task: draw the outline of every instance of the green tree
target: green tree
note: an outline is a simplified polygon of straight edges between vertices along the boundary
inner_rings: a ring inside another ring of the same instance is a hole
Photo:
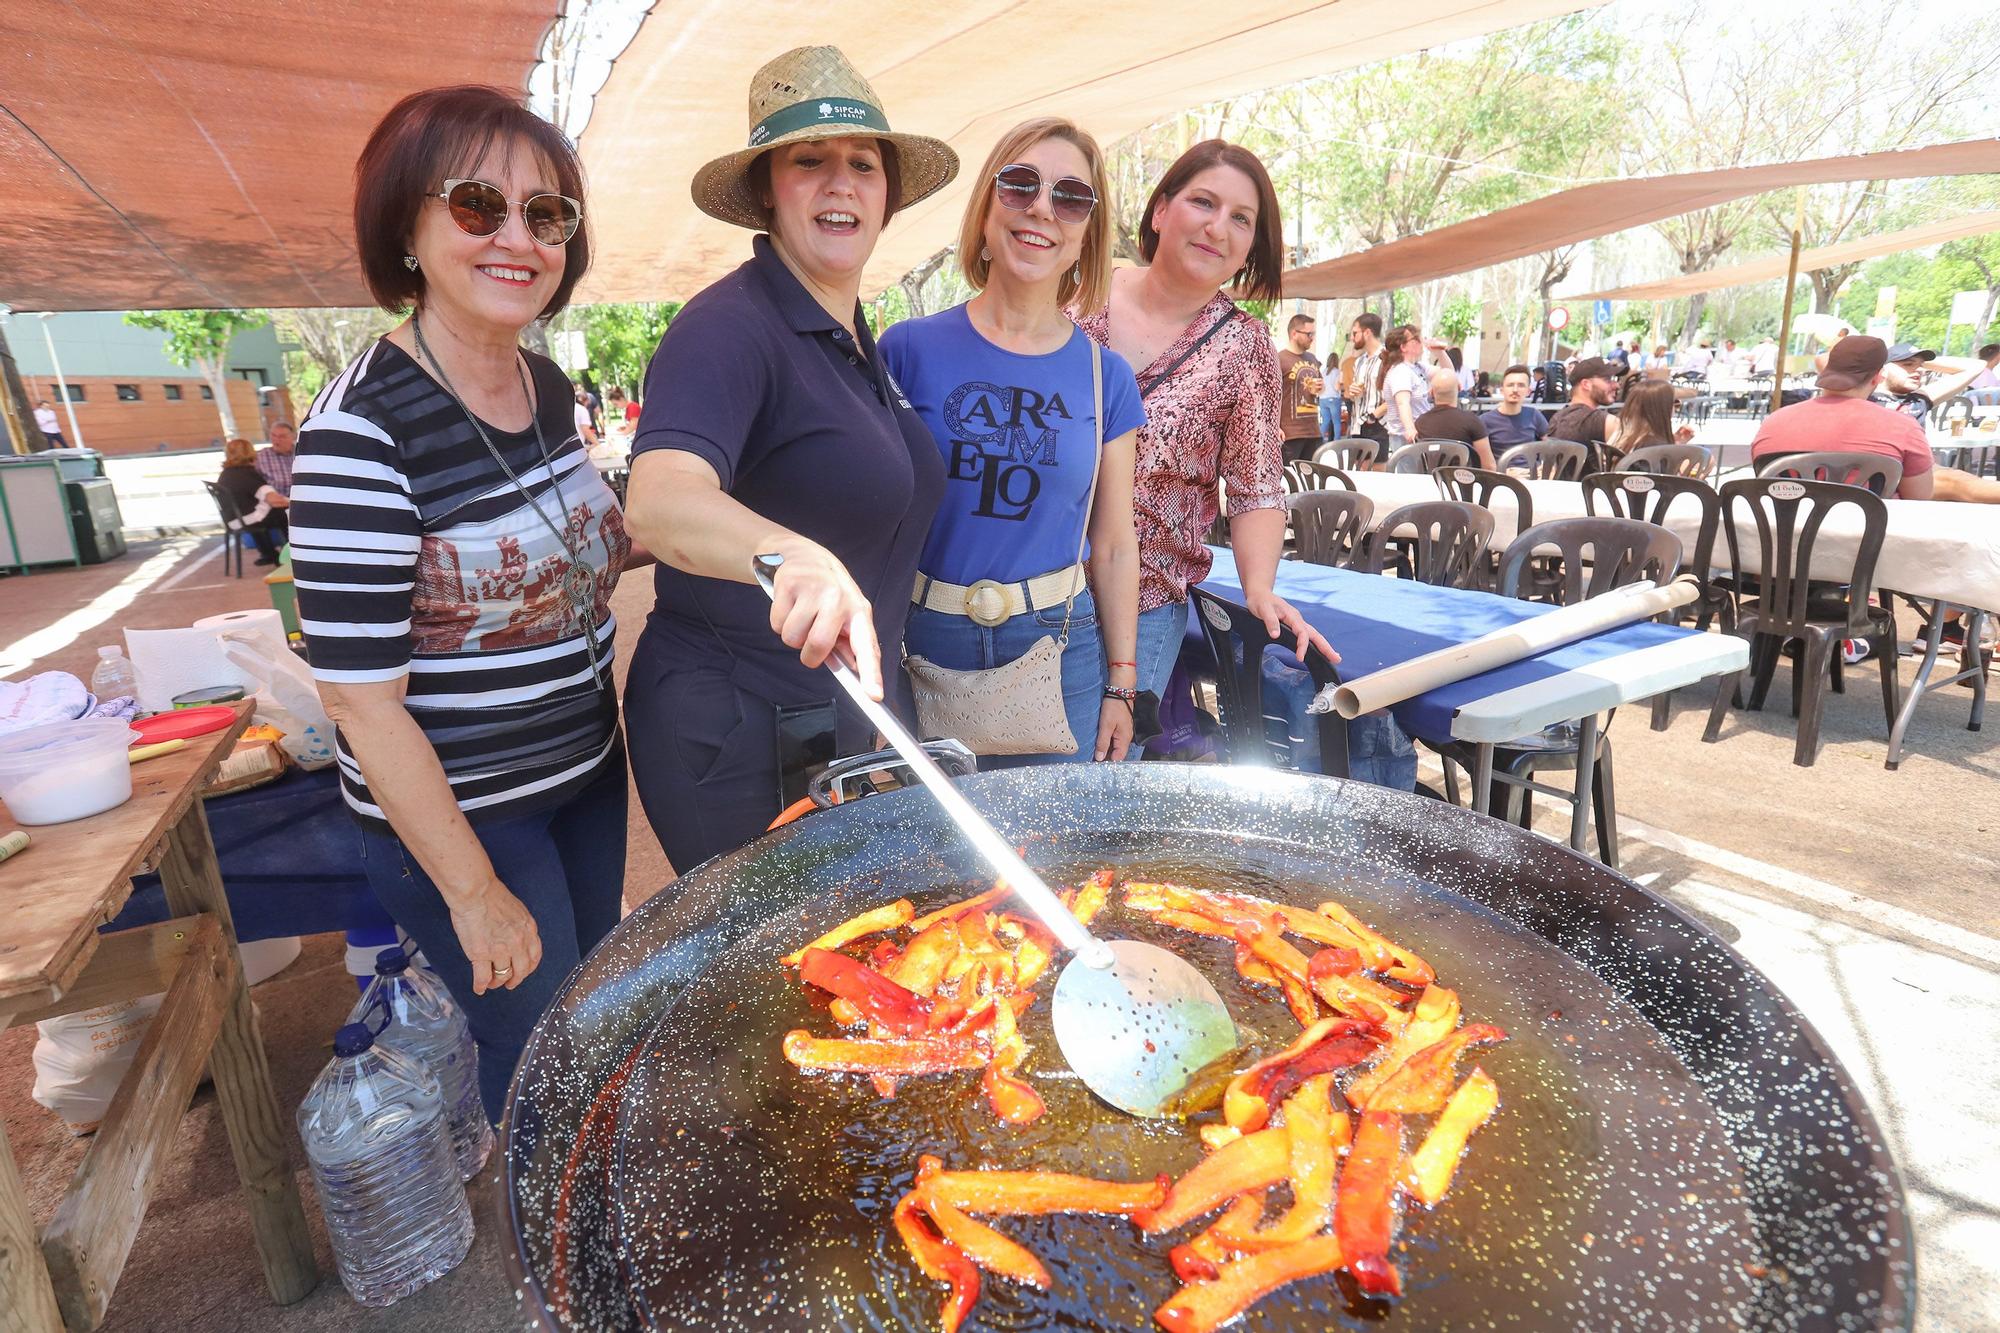
[[[1437,320],[1437,333],[1448,345],[1461,346],[1466,342],[1479,318],[1479,311],[1469,296],[1461,292],[1453,295],[1444,303]]]
[[[550,323],[550,332],[584,331],[588,365],[605,386],[617,385],[636,393],[655,349],[683,303],[671,302],[603,304],[571,307],[557,316]]]
[[[237,437],[238,431],[228,396],[225,375],[228,345],[238,331],[265,326],[269,318],[265,311],[225,309],[205,310],[132,311],[124,315],[125,324],[163,332],[167,335],[163,351],[174,363],[199,370],[211,389],[225,439]]]

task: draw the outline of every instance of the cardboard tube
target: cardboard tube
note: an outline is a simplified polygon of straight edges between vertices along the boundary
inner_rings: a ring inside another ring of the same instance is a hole
[[[1697,600],[1701,587],[1692,576],[1683,576],[1660,588],[1647,580],[1490,632],[1477,638],[1420,656],[1338,686],[1333,693],[1333,708],[1346,720],[1379,710],[1432,690],[1539,654],[1615,628],[1645,620]]]

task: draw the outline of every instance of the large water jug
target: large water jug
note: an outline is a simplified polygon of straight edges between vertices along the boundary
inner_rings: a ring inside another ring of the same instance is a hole
[[[334,1057],[313,1083],[299,1109],[297,1121],[341,1279],[352,1296],[365,1306],[388,1306],[455,1268],[469,1251],[474,1231],[469,1205],[455,1165],[439,1081],[424,1065],[391,1047],[378,1045],[366,1024],[349,1023],[335,1034]]]
[[[365,1023],[382,1044],[390,1045],[426,1064],[441,1084],[460,1178],[471,1180],[489,1156],[494,1137],[479,1094],[476,1051],[465,1017],[439,979],[412,963],[405,950],[395,946],[377,953],[374,977],[349,1016],[349,1023]]]

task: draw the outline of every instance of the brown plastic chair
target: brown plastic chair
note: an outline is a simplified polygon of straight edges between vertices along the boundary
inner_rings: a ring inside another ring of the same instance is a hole
[[[1471,447],[1459,441],[1443,440],[1417,440],[1397,448],[1390,454],[1385,470],[1392,473],[1404,473],[1433,472],[1441,466],[1464,466],[1471,461]]]
[[[1628,518],[1664,526],[1669,511],[1693,509],[1700,515],[1692,548],[1683,543],[1683,568],[1701,582],[1701,596],[1693,603],[1670,614],[1671,624],[1692,618],[1696,628],[1705,631],[1711,622],[1719,620],[1724,633],[1734,627],[1734,604],[1728,592],[1713,579],[1711,569],[1721,505],[1715,490],[1703,480],[1666,474],[1627,473],[1595,473],[1581,481],[1586,513]],[[1652,704],[1652,730],[1666,730],[1669,724],[1672,691],[1655,697]]]
[[[1298,484],[1294,489],[1301,492],[1308,491],[1339,489],[1351,492],[1356,490],[1352,477],[1345,471],[1333,465],[1301,460],[1287,465],[1287,471]]]
[[[1683,547],[1678,536],[1666,528],[1634,519],[1615,517],[1570,517],[1545,522],[1522,531],[1500,556],[1497,586],[1502,594],[1568,605],[1644,579],[1661,585],[1673,578],[1679,567]],[[1529,581],[1525,576],[1531,559],[1546,558],[1550,575]]]
[[[1496,469],[1503,471],[1524,471],[1529,480],[1573,480],[1581,477],[1589,454],[1589,446],[1581,443],[1551,439],[1517,445],[1507,450],[1496,459]]]
[[[1904,468],[1900,459],[1871,453],[1836,451],[1794,453],[1768,459],[1758,465],[1756,471],[1759,478],[1791,478],[1810,481],[1839,483],[1862,487],[1879,496],[1895,495],[1902,479]]]
[[[1366,437],[1343,437],[1323,444],[1313,453],[1312,462],[1331,465],[1344,469],[1369,469],[1381,455],[1383,446],[1379,441]]]
[[[1632,519],[1579,517],[1548,521],[1523,531],[1502,554],[1498,586],[1503,596],[1546,590],[1558,605],[1572,604],[1646,578],[1660,583],[1675,576],[1681,552],[1678,536],[1663,528]],[[1495,747],[1488,809],[1531,828],[1535,794],[1555,796],[1569,805],[1573,830],[1579,827],[1589,805],[1601,861],[1614,869],[1619,865],[1613,757],[1607,730],[1615,709],[1594,732],[1589,790],[1552,788],[1535,780],[1537,771],[1577,771],[1584,729],[1566,723]],[[1448,798],[1457,801],[1457,779],[1453,764],[1474,772],[1477,746],[1453,742],[1437,748],[1444,765]],[[1552,583],[1526,579],[1538,554],[1554,546],[1559,573]],[[1514,793],[1520,792],[1517,815]]]
[[[1475,588],[1494,529],[1494,516],[1482,507],[1455,501],[1439,500],[1406,505],[1394,510],[1377,522],[1355,557],[1354,568],[1380,574],[1392,543],[1397,546],[1395,561],[1398,575],[1433,585],[1460,588]],[[1414,537],[1397,537],[1398,530],[1406,526],[1416,528]]]
[[[1705,447],[1689,443],[1676,443],[1641,446],[1630,451],[1613,470],[1621,472],[1648,473],[1687,478],[1706,478],[1711,474],[1714,464],[1713,454]]]
[[[1761,711],[1785,643],[1800,642],[1793,673],[1792,704],[1799,724],[1794,763],[1809,767],[1816,761],[1824,705],[1833,659],[1844,639],[1865,639],[1879,667],[1886,724],[1893,731],[1899,705],[1897,632],[1893,611],[1867,601],[1886,528],[1887,508],[1883,499],[1861,487],[1837,482],[1761,477],[1730,482],[1721,489],[1721,525],[1728,544],[1735,586],[1757,590],[1738,604],[1735,633],[1751,641],[1749,710]],[[1830,581],[1813,570],[1814,547],[1825,522],[1845,505],[1859,509],[1863,532],[1851,563]],[[1743,673],[1739,671],[1719,681],[1703,741],[1718,740],[1723,718]],[[1755,573],[1746,570],[1740,528],[1748,524],[1757,542]]]
[[[1359,547],[1369,528],[1374,509],[1373,501],[1369,497],[1348,491],[1304,491],[1288,499],[1298,558],[1307,562],[1333,567],[1346,568],[1352,565]]]

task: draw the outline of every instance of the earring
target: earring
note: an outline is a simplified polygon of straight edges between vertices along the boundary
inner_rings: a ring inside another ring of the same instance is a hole
[[[419,262],[416,256],[406,254],[403,259],[404,266],[411,271],[415,271],[419,266]]]
[[[989,247],[982,246],[979,252],[979,257],[982,262],[990,262],[991,257]]]
[[[1072,274],[1072,282],[1080,285],[1081,280],[1080,261],[1079,259],[1073,267]]]

